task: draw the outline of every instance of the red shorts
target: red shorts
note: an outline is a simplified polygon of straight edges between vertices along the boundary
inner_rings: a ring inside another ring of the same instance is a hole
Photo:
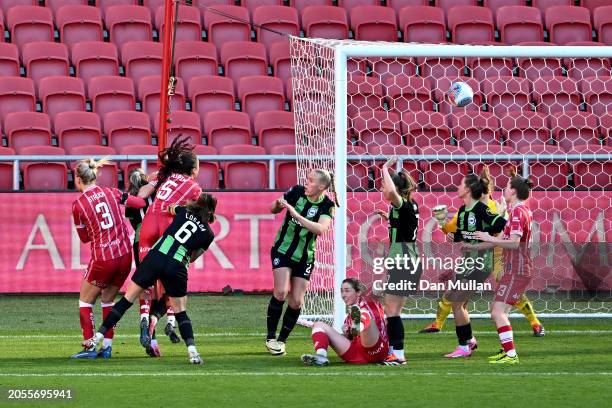
[[[345,353],[340,356],[341,359],[350,364],[361,364],[376,363],[384,361],[387,357],[389,348],[388,342],[384,342],[380,337],[376,344],[370,347],[366,348],[362,345],[360,337],[357,337],[352,340],[349,348]]]
[[[105,288],[109,286],[121,287],[129,275],[132,264],[132,253],[130,252],[121,257],[114,259],[104,261],[91,259],[85,274],[84,278],[88,283],[101,288]]]
[[[513,274],[504,274],[498,284],[498,288],[496,294],[495,301],[505,303],[509,305],[515,305],[526,290],[530,283],[532,278],[528,276]]]
[[[166,213],[147,213],[143,220],[140,232],[139,241],[139,257],[141,262],[149,251],[173,221],[173,216]]]

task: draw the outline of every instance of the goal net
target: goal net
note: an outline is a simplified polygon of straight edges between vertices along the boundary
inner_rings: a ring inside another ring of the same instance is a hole
[[[401,157],[401,165],[420,185],[414,197],[420,208],[418,243],[421,254],[432,257],[445,255],[451,249],[430,210],[441,203],[448,207],[450,218],[463,203],[456,192],[463,176],[487,166],[496,183],[493,198],[501,203],[511,166],[536,183],[529,205],[533,213],[533,241],[530,245],[536,271],[527,293],[538,313],[544,316],[612,316],[610,296],[612,286],[611,255],[612,235],[612,83],[610,67],[612,47],[471,46],[365,42],[291,38],[292,107],[294,112],[298,161],[298,182],[304,182],[309,169],[324,168],[334,172],[340,207],[334,221],[334,232],[318,238],[317,259],[303,313],[310,319],[325,319],[338,325],[345,313],[339,290],[342,279],[353,275],[370,284],[377,278],[372,269],[376,257],[384,256],[388,227],[375,211],[389,209],[381,194],[381,166],[391,154]],[[403,313],[415,317],[433,317],[442,292],[435,290],[416,290],[409,298]],[[465,81],[474,91],[473,102],[462,108],[451,105],[446,95],[452,82]],[[480,291],[473,298],[468,308],[474,316],[486,316],[493,291]],[[425,270],[422,280],[443,281],[445,270]]]

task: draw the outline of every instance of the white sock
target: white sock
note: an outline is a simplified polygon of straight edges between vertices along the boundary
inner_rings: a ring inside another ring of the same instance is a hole
[[[157,346],[158,344],[157,340],[156,339],[152,339],[151,342],[151,346]]]
[[[112,339],[108,338],[104,338],[103,341],[103,348],[106,348],[112,346]]]
[[[146,319],[147,323],[149,322],[149,314],[148,312],[146,313],[141,313],[140,316],[141,321],[143,318]]]
[[[404,350],[402,349],[400,350],[394,350],[393,352],[398,359],[403,360],[405,359]]]
[[[471,343],[475,343],[476,341],[475,337],[473,337],[468,341],[468,345]]]
[[[167,317],[167,323],[172,325],[172,327],[176,327],[176,317],[173,315]]]
[[[516,357],[517,355],[516,350],[514,349],[507,351],[506,354],[507,356],[512,357]]]
[[[102,340],[104,336],[102,336],[104,335],[98,332],[97,331],[94,335],[94,337],[97,341],[98,342]]]
[[[393,346],[389,346],[388,354],[389,356],[393,354],[394,354],[394,350]]]
[[[321,349],[316,350],[316,354],[322,356],[326,358],[328,357],[328,354],[326,349],[321,348]]]
[[[463,346],[465,345],[459,345],[459,347],[462,351],[467,352],[469,352],[469,346],[467,345]]]
[[[196,345],[191,345],[187,347],[189,353],[193,354],[197,354],[197,350],[195,346]]]

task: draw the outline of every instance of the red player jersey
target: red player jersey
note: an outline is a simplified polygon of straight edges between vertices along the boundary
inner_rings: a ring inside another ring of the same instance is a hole
[[[532,214],[529,208],[522,202],[520,202],[513,207],[508,209],[508,219],[503,232],[503,239],[509,239],[513,235],[520,235],[520,245],[517,250],[505,248],[503,255],[505,272],[528,276],[531,274],[531,258],[529,250],[529,243],[531,239],[531,234]]]
[[[88,239],[91,243],[91,255],[94,260],[109,260],[118,258],[130,252],[131,246],[128,232],[120,206],[127,198],[127,194],[115,188],[109,188],[93,185],[85,190],[74,202],[72,210],[74,223],[77,229],[84,228]]]
[[[149,207],[147,213],[167,213],[167,209],[170,204],[183,205],[189,200],[197,200],[202,192],[201,188],[193,178],[179,174],[172,174],[158,187],[153,205]]]
[[[378,328],[380,335],[380,340],[385,343],[389,342],[386,327],[386,323],[383,306],[380,301],[373,299],[360,296],[357,301],[357,305],[363,310],[367,310]],[[344,324],[344,332],[348,332],[347,331],[351,324],[351,319],[350,315],[346,317]]]

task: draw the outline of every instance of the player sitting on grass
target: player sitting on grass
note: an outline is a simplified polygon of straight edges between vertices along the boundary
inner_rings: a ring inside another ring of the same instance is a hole
[[[315,322],[312,328],[312,339],[316,355],[306,354],[300,357],[305,364],[317,366],[329,366],[328,349],[329,344],[345,363],[354,364],[382,363],[387,357],[389,348],[383,305],[372,295],[366,295],[367,288],[362,282],[354,278],[346,278],[341,285],[341,296],[346,305],[349,306],[349,313],[343,325],[343,334],[338,333],[334,328],[323,322]]]
[[[545,336],[545,330],[543,326],[536,315],[531,302],[527,296],[523,294],[520,300],[516,303],[515,307],[522,313],[529,322],[536,337],[541,337]],[[438,304],[435,321],[418,332],[421,333],[438,333],[443,327],[452,309],[451,302],[446,299],[444,294]],[[487,205],[492,213],[504,215],[506,205],[502,198],[499,203],[492,199],[492,195],[494,191],[494,181],[489,173],[488,166],[484,165],[480,177],[486,177],[489,181],[489,191],[482,196],[481,201]],[[445,206],[433,209],[434,217],[437,219],[441,229],[445,234],[453,234],[457,228],[457,213],[453,216],[451,220],[447,222],[447,211]],[[496,248],[494,252],[495,257],[493,274],[498,282],[501,277],[502,265],[500,248]]]
[[[75,186],[82,194],[74,201],[72,209],[74,223],[80,239],[84,243],[91,242],[91,259],[81,282],[79,302],[80,323],[84,340],[93,336],[94,326],[93,304],[100,295],[104,318],[110,313],[116,294],[130,273],[132,256],[129,236],[120,208],[120,204],[136,208],[143,208],[146,204],[143,199],[123,193],[117,189],[97,186],[96,182],[98,169],[108,162],[104,159],[99,161],[88,159],[79,162],[75,169]],[[71,358],[110,358],[112,353],[112,340],[114,332],[111,325],[106,333],[102,348],[99,353],[93,347],[85,347],[83,351],[75,354]]]
[[[491,316],[496,325],[502,348],[497,354],[490,357],[490,363],[497,364],[517,364],[519,360],[514,345],[512,328],[508,316],[511,309],[522,297],[532,278],[531,273],[531,266],[532,262],[528,247],[531,236],[532,213],[524,201],[529,198],[532,181],[513,174],[504,192],[504,197],[508,205],[509,219],[504,229],[502,237],[495,237],[485,232],[479,232],[475,234],[481,241],[490,243],[503,248],[504,269],[491,310]]]
[[[187,292],[187,266],[205,252],[214,239],[214,235],[209,225],[214,221],[214,214],[217,202],[215,197],[206,193],[202,193],[197,201],[189,201],[186,207],[178,206],[168,206],[168,212],[175,218],[156,244],[154,244],[134,274],[123,298],[117,302],[94,336],[84,343],[84,347],[95,347],[108,331],[116,324],[139,297],[142,292],[158,280],[162,282],[176,312],[176,316],[180,333],[188,349],[190,364],[203,364],[195,346],[192,324],[186,312]]]
[[[334,191],[333,175],[323,168],[310,171],[305,186],[297,185],[293,187],[280,198],[274,201],[271,207],[271,212],[276,215],[286,208],[286,215],[271,250],[271,256],[274,280],[274,291],[267,310],[267,333],[266,346],[271,355],[285,355],[285,341],[293,329],[299,317],[315,259],[316,239],[329,229],[336,204],[325,193],[329,190]],[[280,334],[276,339],[276,332],[286,297],[288,300],[288,305],[284,314]]]

